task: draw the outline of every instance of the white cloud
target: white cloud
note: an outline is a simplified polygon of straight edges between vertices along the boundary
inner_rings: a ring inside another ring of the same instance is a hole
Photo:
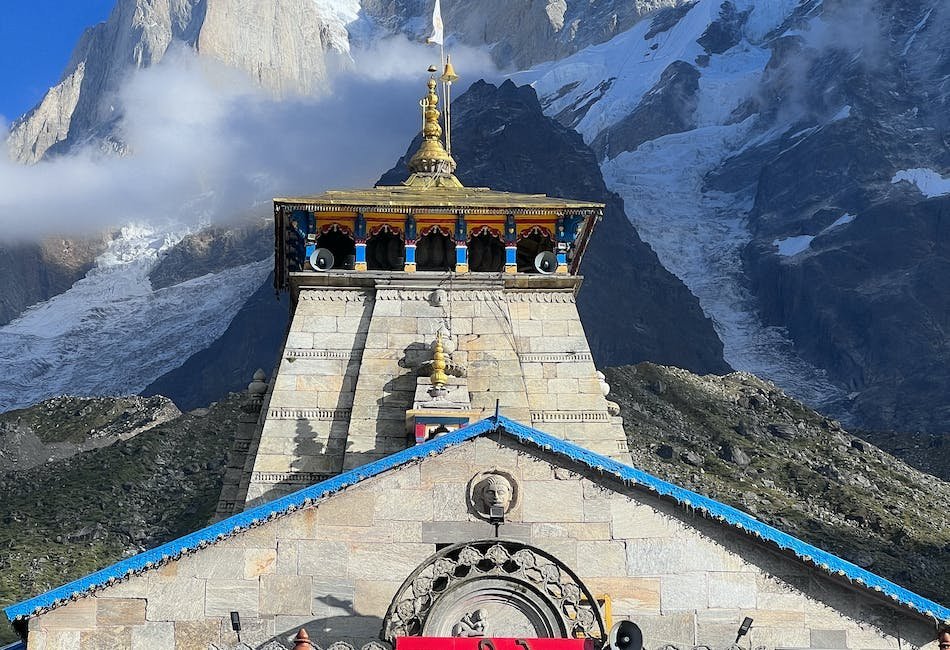
[[[330,187],[370,186],[402,153],[420,126],[418,100],[425,91],[425,69],[439,60],[438,50],[398,36],[376,42],[369,51],[353,51],[354,66],[350,71],[336,73],[328,96],[276,99],[252,83],[246,75],[180,47],[168,53],[160,64],[134,73],[117,97],[118,133],[129,149],[125,156],[115,156],[91,145],[31,166],[18,165],[0,155],[0,222],[5,238],[80,233],[135,221],[155,223],[166,220],[188,223],[223,220],[249,213],[270,214],[267,204],[273,196],[316,193]],[[464,79],[455,89],[461,91],[477,78],[497,76],[486,52],[459,48],[452,58]]]

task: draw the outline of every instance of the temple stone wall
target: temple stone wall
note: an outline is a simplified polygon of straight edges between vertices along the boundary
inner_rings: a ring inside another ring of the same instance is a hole
[[[498,535],[537,546],[573,569],[594,594],[611,596],[614,620],[627,617],[642,626],[647,650],[700,647],[730,649],[744,616],[755,620],[741,647],[887,650],[934,646],[934,626],[754,540],[750,536],[602,476],[536,449],[483,437],[361,482],[312,506],[293,512],[36,617],[30,620],[29,649],[92,648],[166,650],[235,644],[227,613],[239,610],[244,630],[241,638],[252,647],[287,638],[303,625],[322,648],[339,639],[361,644],[378,636],[390,601],[405,579],[444,544],[494,537],[494,527],[471,514],[467,497],[472,476],[487,470],[504,472],[514,480],[514,501]]]
[[[251,472],[246,500],[251,503],[267,501],[340,473],[363,353],[372,320],[374,297],[371,292],[355,290],[326,290],[301,293],[272,386]]]
[[[630,461],[621,419],[610,415],[573,297],[580,278],[544,276],[509,278],[495,274],[469,274],[465,279],[440,273],[389,274],[350,288],[336,286],[302,287],[265,413],[252,468],[248,467],[246,502],[252,505],[276,498],[319,480],[392,454],[413,444],[406,426],[406,411],[412,408],[420,364],[431,359],[430,348],[440,330],[450,335],[453,361],[465,370],[475,419],[493,414],[497,405],[503,415],[570,440],[602,455]]]

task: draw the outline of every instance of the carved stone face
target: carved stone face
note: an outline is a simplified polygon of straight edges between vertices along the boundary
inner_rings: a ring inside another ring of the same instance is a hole
[[[500,507],[506,512],[511,504],[513,489],[508,479],[501,475],[497,474],[491,474],[481,481],[478,486],[477,493],[479,497],[482,512],[489,512],[490,508],[495,507]]]

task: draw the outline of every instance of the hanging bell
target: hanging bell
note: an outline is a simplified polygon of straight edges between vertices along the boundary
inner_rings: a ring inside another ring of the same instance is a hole
[[[441,77],[441,81],[450,83],[456,81],[459,77],[455,72],[454,68],[451,63],[450,59],[447,55],[444,71]]]

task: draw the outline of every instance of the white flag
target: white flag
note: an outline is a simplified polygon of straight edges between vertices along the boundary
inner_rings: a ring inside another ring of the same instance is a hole
[[[440,4],[440,0],[435,0],[435,4],[434,8],[432,21],[433,25],[433,31],[432,35],[428,40],[429,43],[434,43],[442,45],[444,41],[444,26],[441,14]]]

